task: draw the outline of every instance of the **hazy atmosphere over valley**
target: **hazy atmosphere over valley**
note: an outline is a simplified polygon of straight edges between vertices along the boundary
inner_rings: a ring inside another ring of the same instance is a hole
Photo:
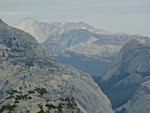
[[[124,1],[120,0],[75,0],[77,1],[69,0],[0,0],[0,113],[150,113],[150,30],[150,24],[149,20],[150,16],[150,0],[128,0]]]

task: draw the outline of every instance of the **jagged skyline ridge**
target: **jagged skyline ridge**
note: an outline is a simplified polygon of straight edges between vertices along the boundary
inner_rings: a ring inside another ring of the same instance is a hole
[[[105,0],[79,0],[74,1],[72,0],[46,0],[42,1],[38,0],[1,0],[0,3],[0,15],[4,21],[5,20],[8,24],[14,24],[18,22],[20,20],[25,17],[32,17],[38,20],[46,22],[60,21],[63,22],[75,22],[84,21],[89,24],[97,28],[112,32],[122,32],[132,34],[138,34],[146,36],[150,36],[150,32],[148,31],[150,24],[148,18],[149,20],[150,14],[150,2],[147,0],[129,0],[123,1],[115,0],[111,1]]]

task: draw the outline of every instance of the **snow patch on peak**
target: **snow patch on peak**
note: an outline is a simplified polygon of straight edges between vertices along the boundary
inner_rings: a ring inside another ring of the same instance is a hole
[[[62,22],[62,25],[65,25],[65,22]]]
[[[82,29],[86,29],[86,27],[82,27]]]

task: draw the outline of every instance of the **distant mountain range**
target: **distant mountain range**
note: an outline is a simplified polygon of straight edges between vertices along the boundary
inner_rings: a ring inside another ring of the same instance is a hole
[[[143,43],[150,43],[150,38],[141,36],[139,35],[131,35],[118,33],[111,33],[101,30],[95,28],[83,22],[74,23],[64,22],[60,22],[48,23],[40,22],[31,18],[25,18],[19,22],[18,23],[18,24],[12,26],[18,28],[27,32],[34,36],[41,44],[44,49],[45,49],[47,55],[54,56],[62,62],[62,63],[71,65],[90,74],[91,74],[92,77],[96,76],[102,76],[113,62],[123,45],[127,42],[134,39],[138,39],[139,40]],[[85,66],[85,62],[86,60],[86,64]]]
[[[26,17],[15,25],[13,25],[13,26],[23,30],[27,32],[29,32],[34,36],[35,36],[38,41],[39,42],[41,43],[48,39],[52,34],[58,34],[60,35],[65,32],[71,31],[75,29],[87,29],[92,32],[97,33],[107,34],[107,32],[97,29],[96,29],[89,25],[83,22],[74,23],[68,22],[58,22],[48,23],[40,22],[32,18],[28,17]]]
[[[40,43],[45,50],[47,55],[54,56],[58,59],[65,64],[69,64],[79,69],[91,74],[94,79],[99,85],[110,100],[112,104],[114,110],[118,113],[149,113],[150,109],[149,108],[150,104],[149,100],[150,92],[150,79],[149,75],[150,73],[149,69],[150,65],[149,66],[150,50],[150,37],[145,37],[138,35],[133,35],[123,34],[111,33],[101,30],[96,29],[82,22],[80,23],[59,23],[60,22],[54,24],[59,28],[58,32],[55,28],[55,33],[52,33],[52,30],[49,31],[49,35]],[[35,26],[38,28],[43,28],[36,24],[35,22],[51,27],[52,23],[48,24],[40,22],[36,20],[30,18],[26,18],[14,26],[28,32],[34,36],[34,32],[37,36],[36,29],[32,29],[32,32],[28,31]],[[23,27],[27,25],[29,27]],[[35,35],[36,40],[38,39]],[[39,38],[43,39],[42,37]]]
[[[80,113],[114,113],[111,107],[111,104],[108,98],[106,97],[98,86],[88,74],[80,71],[70,66],[64,65],[52,57],[46,56],[44,50],[36,40],[30,34],[18,29],[9,26],[0,19],[0,112],[8,112],[19,113],[23,112],[23,113],[27,112],[34,113],[48,113],[48,112],[52,113],[56,112],[73,113],[71,112]]]

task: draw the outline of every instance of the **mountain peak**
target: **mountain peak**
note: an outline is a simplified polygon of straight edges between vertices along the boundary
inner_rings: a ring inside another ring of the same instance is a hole
[[[38,21],[30,17],[26,17],[24,18],[17,23],[19,24],[30,24],[38,22]]]
[[[81,21],[77,23],[84,24],[88,24],[83,21]]]
[[[21,20],[36,20],[31,17],[26,17]]]

